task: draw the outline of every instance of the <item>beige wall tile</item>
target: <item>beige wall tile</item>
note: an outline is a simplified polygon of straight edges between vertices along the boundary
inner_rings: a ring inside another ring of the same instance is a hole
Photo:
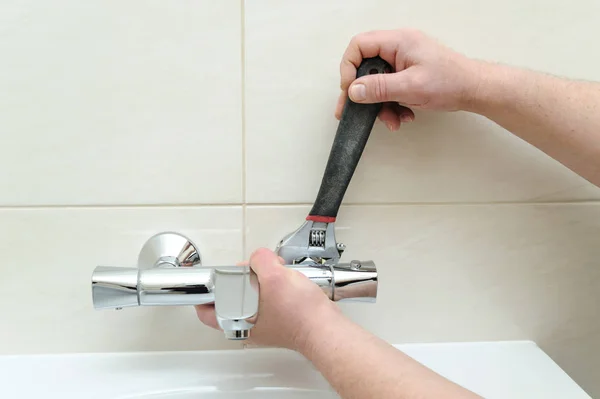
[[[176,231],[186,235],[199,246],[204,263],[208,265],[223,265],[241,257],[242,247],[242,211],[240,207],[160,208],[36,209],[0,210],[0,251],[3,255],[0,270],[2,329],[0,344],[0,354],[133,351],[146,350],[182,350],[234,348],[241,345],[226,340],[221,333],[202,326],[191,307],[169,307],[127,308],[120,311],[94,311],[91,298],[91,273],[96,265],[121,266],[136,266],[139,250],[148,238],[161,231]]]
[[[528,339],[534,340],[586,389],[597,391],[600,387],[594,381],[600,369],[600,352],[597,342],[600,338],[600,327],[596,305],[600,300],[600,270],[597,263],[600,258],[600,205],[549,205],[482,205],[349,206],[343,208],[337,223],[337,239],[349,246],[342,259],[375,260],[380,274],[378,304],[342,304],[345,312],[364,327],[392,343]],[[250,250],[260,246],[273,247],[284,234],[299,226],[308,212],[308,207],[257,207],[247,208],[247,245]]]
[[[591,49],[598,30],[599,1],[583,0],[576,4],[554,1],[494,3],[475,0],[402,2],[345,0],[290,2],[270,0],[245,1],[243,17],[241,1],[63,1],[48,3],[29,1],[0,3],[0,179],[0,274],[0,313],[4,316],[0,354],[240,348],[217,333],[201,325],[190,308],[138,308],[117,312],[92,310],[90,276],[95,265],[134,265],[141,245],[154,233],[167,230],[181,231],[198,243],[206,265],[231,264],[259,246],[274,247],[280,238],[302,222],[309,208],[284,204],[313,202],[337,125],[332,112],[338,92],[338,61],[351,36],[362,31],[410,26],[422,29],[468,55],[528,67],[577,78],[600,80],[600,55]],[[420,112],[415,123],[392,135],[377,125],[347,195],[346,204],[368,203],[372,206],[345,206],[338,221],[338,239],[349,246],[344,258],[375,259],[381,274],[378,304],[344,304],[344,311],[354,320],[391,342],[533,339],[589,392],[600,394],[596,376],[600,373],[600,326],[596,304],[600,299],[600,204],[442,205],[446,202],[479,203],[599,200],[600,190],[489,121],[466,113],[438,114]],[[242,206],[177,207],[181,204],[238,204],[243,202],[242,182],[246,185],[246,208],[245,253]],[[172,205],[163,207],[61,207],[67,205],[138,205],[142,204]],[[246,149],[242,148],[242,100],[245,104]],[[383,206],[376,203],[411,203],[415,205]],[[242,70],[242,34],[246,67]]]
[[[110,1],[61,0],[50,2],[3,2],[0,6],[0,139],[0,205],[240,203],[242,199],[241,92],[241,6],[239,1],[186,1],[174,3],[154,0]]]
[[[282,2],[271,0],[252,0],[245,4],[245,91],[247,150],[247,198],[249,202],[268,203],[306,203],[314,200],[337,125],[333,113],[339,90],[339,61],[352,35],[366,30],[395,28],[408,26],[422,29],[468,55],[534,68],[584,79],[600,79],[600,55],[594,51],[586,51],[588,38],[597,36],[597,17],[600,12],[600,3],[590,0],[572,3],[539,1],[499,3],[465,0],[446,2],[431,0],[412,2],[392,0],[361,1],[353,0]],[[487,120],[472,115],[419,113],[415,122],[393,135],[377,124],[347,195],[347,203],[482,202],[599,199],[600,191],[559,164]]]

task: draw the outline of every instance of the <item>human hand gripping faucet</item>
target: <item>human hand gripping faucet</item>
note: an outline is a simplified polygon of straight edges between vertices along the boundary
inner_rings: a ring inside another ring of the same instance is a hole
[[[442,45],[419,31],[402,29],[391,31],[377,31],[360,34],[352,39],[342,59],[340,67],[342,91],[335,115],[340,119],[348,95],[356,103],[385,103],[378,116],[393,132],[403,123],[412,122],[415,116],[411,109],[442,111],[470,111],[489,118],[559,161],[596,185],[600,185],[600,83],[573,81],[522,69],[470,59]],[[438,375],[347,319],[319,288],[298,272],[285,268],[282,260],[269,250],[260,249],[251,256],[250,263],[260,282],[260,300],[258,314],[250,340],[260,345],[282,347],[298,351],[313,362],[342,398],[390,398],[401,399],[424,398],[473,398],[478,396]],[[356,72],[363,58],[380,56],[392,66],[393,73],[356,78]],[[218,328],[212,306],[197,306],[197,314],[201,321],[210,326]],[[368,377],[363,373],[369,369]]]
[[[250,341],[259,345],[285,348],[298,351],[314,364],[343,398],[474,398],[478,396],[440,376],[346,318],[334,302],[330,300],[320,288],[299,272],[285,267],[282,259],[269,249],[259,249],[252,254],[249,263],[260,283],[259,308]],[[213,305],[198,305],[196,309],[199,318],[205,325],[219,329]],[[364,373],[369,370],[368,378]]]

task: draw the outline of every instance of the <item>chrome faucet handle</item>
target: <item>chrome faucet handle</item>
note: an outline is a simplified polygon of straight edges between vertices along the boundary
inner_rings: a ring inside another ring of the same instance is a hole
[[[138,269],[149,269],[155,267],[188,267],[201,266],[202,264],[200,252],[195,244],[188,238],[178,233],[172,232],[163,232],[154,235],[148,239],[142,248],[138,257]]]
[[[247,339],[249,336],[249,331],[254,325],[254,319],[258,311],[259,297],[259,292],[258,281],[255,274],[249,266],[239,266],[234,267],[214,267],[215,300],[214,298],[216,318],[219,324],[228,339]]]

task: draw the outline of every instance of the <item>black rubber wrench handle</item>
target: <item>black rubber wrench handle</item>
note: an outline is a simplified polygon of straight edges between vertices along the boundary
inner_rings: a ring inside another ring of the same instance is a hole
[[[346,191],[363,152],[378,114],[382,107],[382,103],[372,104],[361,104],[355,103],[348,98],[346,101],[331,150],[320,188],[315,202],[307,220],[330,223],[334,222]],[[357,78],[370,74],[391,72],[391,68],[389,64],[379,57],[363,59],[357,71]]]

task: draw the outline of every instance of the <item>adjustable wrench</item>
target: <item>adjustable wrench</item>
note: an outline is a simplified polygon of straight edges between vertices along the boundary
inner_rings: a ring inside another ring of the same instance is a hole
[[[322,265],[332,266],[338,263],[345,248],[344,244],[336,242],[334,226],[340,205],[365,147],[378,114],[383,104],[361,104],[355,103],[348,98],[345,104],[316,200],[305,222],[295,231],[285,236],[276,247],[276,253],[284,259],[287,265],[303,264],[315,266]],[[357,78],[368,74],[385,73],[392,71],[390,65],[379,57],[363,59],[357,70]],[[360,262],[356,262],[356,267],[361,268]]]

